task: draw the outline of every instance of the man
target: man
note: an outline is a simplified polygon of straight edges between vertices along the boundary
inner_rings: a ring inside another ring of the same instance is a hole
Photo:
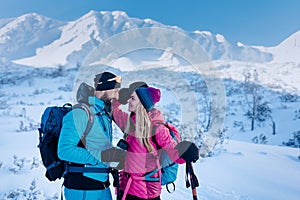
[[[105,72],[95,76],[94,81],[95,91],[93,96],[88,96],[88,104],[91,112],[94,116],[94,122],[85,140],[85,146],[79,143],[80,140],[88,124],[88,114],[82,109],[74,109],[67,114],[64,118],[58,145],[58,157],[62,160],[70,162],[70,166],[79,166],[87,169],[90,167],[95,168],[99,168],[99,172],[87,172],[87,170],[82,173],[67,172],[64,178],[64,197],[68,200],[99,200],[111,200],[112,198],[109,186],[109,171],[107,162],[109,158],[113,158],[114,161],[118,161],[120,157],[125,157],[124,153],[121,149],[112,148],[112,121],[110,111],[110,100],[118,98],[119,90],[121,83],[120,77],[109,72]]]

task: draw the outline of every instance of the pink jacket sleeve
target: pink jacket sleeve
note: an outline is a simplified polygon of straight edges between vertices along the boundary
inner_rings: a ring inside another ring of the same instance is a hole
[[[121,104],[120,103],[119,101],[115,100],[113,100],[112,103],[113,119],[114,121],[120,129],[124,132],[126,127],[128,115],[129,114],[123,111],[119,108]]]
[[[179,153],[175,148],[175,147],[177,144],[172,137],[169,132],[168,128],[161,124],[161,125],[156,126],[155,134],[155,138],[157,142],[157,143],[161,148],[165,150],[173,161],[179,164],[182,164],[186,162],[181,158],[179,158]]]

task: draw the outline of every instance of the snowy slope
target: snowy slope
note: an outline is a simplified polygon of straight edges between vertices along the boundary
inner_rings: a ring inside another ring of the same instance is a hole
[[[227,93],[227,113],[224,126],[227,130],[223,142],[217,145],[212,156],[197,162],[194,168],[200,182],[200,186],[197,190],[199,200],[228,200],[237,199],[250,200],[271,199],[284,199],[297,200],[300,194],[299,186],[300,170],[299,149],[290,147],[282,146],[282,142],[287,142],[299,128],[298,126],[300,118],[295,112],[299,109],[299,100],[295,102],[282,102],[279,97],[283,94],[274,92],[266,87],[263,91],[264,97],[269,103],[278,128],[276,135],[272,135],[272,131],[267,122],[257,126],[254,132],[250,132],[250,123],[244,115],[245,110],[241,108],[246,104],[238,84],[233,81],[224,81]],[[0,113],[1,127],[2,131],[0,145],[0,174],[2,181],[0,187],[0,199],[19,199],[25,196],[35,197],[39,199],[56,199],[60,196],[61,181],[51,183],[46,180],[44,176],[45,171],[41,163],[37,146],[38,142],[38,134],[37,129],[42,111],[49,105],[61,105],[66,102],[72,102],[73,85],[77,72],[76,70],[70,71],[50,69],[45,68],[38,70],[29,68],[27,72],[11,75],[9,81],[3,82],[0,88],[0,100],[1,104]],[[191,199],[191,190],[185,187],[184,165],[182,165],[176,183],[176,190],[173,194],[169,194],[163,188],[162,199]],[[263,133],[267,138],[267,144],[253,143],[251,139]],[[160,58],[173,58],[168,56],[166,52],[162,52]],[[114,142],[118,140],[121,135],[115,134]],[[195,81],[199,81],[199,77],[194,76]]]
[[[249,72],[256,70],[258,74],[258,83],[275,91],[284,91],[288,92],[292,94],[300,94],[300,78],[299,80],[300,72],[300,64],[296,62],[271,62],[267,63],[245,62],[233,61],[227,60],[229,61],[220,60],[222,61],[215,61],[213,62],[215,66],[219,71],[221,75],[221,77],[243,82],[245,78],[245,73],[251,71]]]
[[[236,141],[231,140],[222,147],[223,152],[220,155],[207,158],[194,164],[194,169],[201,186],[197,188],[198,200],[257,200],[266,199],[279,200],[284,199],[297,200],[300,194],[299,190],[300,166],[300,161],[296,159],[299,154],[299,149],[283,147],[253,144]],[[1,144],[9,143],[10,147],[1,145],[2,154],[1,159],[2,165],[0,169],[0,175],[2,180],[1,183],[0,199],[15,199],[13,198],[7,198],[8,194],[20,197],[31,194],[41,200],[46,199],[56,199],[60,196],[61,181],[49,183],[44,176],[44,169],[40,163],[32,166],[34,158],[40,158],[36,147],[37,141],[36,131],[32,132],[18,133],[7,132]],[[188,199],[192,199],[191,189],[185,187],[185,166],[181,165],[179,170],[175,193],[169,194],[164,187],[162,193],[162,199],[172,199],[177,200]],[[19,160],[23,158],[25,161],[23,167],[15,173],[9,169],[18,168],[13,163],[13,155],[17,155]],[[33,180],[36,182],[36,188],[29,190]],[[11,146],[20,148],[20,150],[12,151]],[[11,140],[15,137],[19,137],[21,140]],[[20,192],[21,188],[28,193]],[[115,192],[112,186],[110,191]],[[35,194],[37,190],[39,195]]]
[[[262,85],[275,91],[284,91],[293,94],[300,95],[300,64],[294,58],[294,62],[269,62],[261,63],[249,61],[247,62],[231,60],[212,60],[213,66],[211,70],[216,70],[222,79],[231,79],[240,82],[244,82],[246,73],[249,72],[257,71],[258,75],[258,84]],[[110,63],[110,65],[123,71],[133,71],[137,69],[137,67],[142,66],[149,67],[168,66],[168,69],[175,71],[186,71],[192,67],[178,55],[173,52],[172,48],[168,48],[164,51],[146,50],[136,52],[122,56]]]
[[[281,63],[286,62],[293,62],[300,63],[300,56],[299,58],[300,52],[300,31],[298,31],[287,38],[283,41],[277,46],[273,47],[267,47],[269,48],[264,47],[260,47],[261,50],[271,53],[274,55],[274,59],[273,62]]]

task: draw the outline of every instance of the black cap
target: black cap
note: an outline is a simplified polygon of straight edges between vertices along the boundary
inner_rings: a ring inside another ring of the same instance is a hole
[[[102,72],[104,73],[97,74],[94,79],[95,89],[97,91],[112,90],[110,89],[120,88],[121,86],[121,77],[119,76],[114,75],[113,73],[107,72]]]

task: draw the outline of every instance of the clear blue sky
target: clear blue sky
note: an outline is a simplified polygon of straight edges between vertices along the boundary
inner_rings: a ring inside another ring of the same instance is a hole
[[[0,18],[16,17],[26,13],[35,12],[52,18],[66,21],[76,19],[83,15],[91,10],[99,11],[108,10],[108,11],[119,10],[125,11],[130,17],[145,18],[149,18],[168,25],[176,25],[188,31],[199,30],[204,31],[209,31],[215,34],[218,33],[224,35],[227,40],[231,42],[241,42],[248,45],[256,45],[273,46],[278,44],[293,33],[300,30],[300,0],[0,0]]]

